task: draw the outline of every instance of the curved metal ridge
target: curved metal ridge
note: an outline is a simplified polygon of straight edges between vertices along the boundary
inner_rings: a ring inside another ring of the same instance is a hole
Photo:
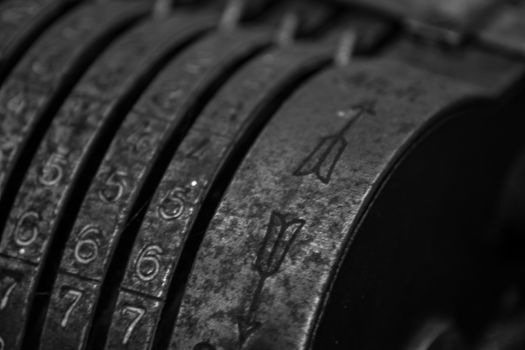
[[[21,302],[12,305],[0,315],[4,317],[15,314],[19,315],[20,324],[12,325],[11,335],[20,339],[23,332],[22,325],[32,305],[36,307],[33,312],[38,312],[39,300],[33,303],[35,290],[53,279],[53,269],[59,258],[60,246],[68,232],[63,226],[74,218],[76,205],[71,200],[82,200],[74,195],[82,189],[82,181],[89,181],[88,173],[97,167],[89,160],[104,155],[93,151],[103,152],[104,133],[111,131],[121,118],[121,111],[129,102],[127,96],[136,93],[137,84],[142,84],[149,67],[148,57],[153,63],[162,50],[169,51],[185,43],[197,33],[212,25],[211,17],[204,15],[201,21],[188,21],[182,18],[171,18],[165,21],[157,21],[142,25],[111,47],[90,69],[75,88],[52,122],[25,175],[6,224],[0,252],[2,264],[8,269],[23,269],[21,280],[11,295]],[[128,65],[122,66],[122,60],[136,56]],[[37,293],[45,300],[46,293]],[[44,277],[39,278],[44,269]]]
[[[23,55],[48,27],[60,17],[80,3],[80,1],[68,0],[53,1],[51,0],[10,0],[0,3],[0,86],[4,80]]]
[[[503,191],[519,190],[518,178],[506,177],[525,142],[521,134],[525,126],[525,36],[522,32],[525,0],[328,0],[123,1],[119,0],[0,0],[0,350],[61,349],[196,350],[429,349],[454,335],[460,348],[465,340],[480,348],[495,329],[506,328],[494,340],[517,335],[523,324],[522,266],[516,236],[521,230],[517,216],[520,197]]]
[[[244,161],[228,190],[207,231],[193,267],[174,332],[171,348],[196,349],[306,349],[325,288],[333,268],[337,263],[357,213],[376,182],[395,154],[395,150],[404,143],[443,106],[481,91],[394,62],[373,60],[369,62],[355,62],[346,68],[333,69],[320,75],[294,95],[274,117]]]
[[[52,306],[55,313],[55,319],[49,319],[50,327],[57,327],[63,307],[59,292],[69,286],[83,286],[79,290],[82,294],[79,307],[91,304],[104,311],[99,318],[110,317],[113,308],[111,290],[116,291],[123,269],[113,265],[125,264],[129,243],[133,243],[133,234],[130,230],[130,221],[137,220],[138,211],[148,200],[162,171],[157,169],[160,156],[166,157],[164,147],[177,147],[172,144],[185,136],[185,131],[197,116],[199,96],[207,91],[216,79],[222,79],[223,70],[228,71],[227,67],[246,55],[250,55],[268,42],[268,35],[238,35],[228,42],[228,36],[216,35],[203,39],[185,50],[164,69],[161,76],[146,90],[120,128],[87,194],[69,238],[61,263],[61,272],[55,286]],[[139,324],[125,337],[110,337],[111,341],[127,344],[138,336],[139,341],[134,346],[151,343],[152,339],[140,333]],[[105,335],[98,334],[96,338],[97,349],[104,346]],[[209,56],[218,45],[223,49],[223,55]],[[74,318],[80,320],[92,317],[76,311]],[[87,234],[86,228],[91,228]]]

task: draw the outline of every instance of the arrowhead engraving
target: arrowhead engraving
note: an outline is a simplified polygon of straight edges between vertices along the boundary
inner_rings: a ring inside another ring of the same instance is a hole
[[[305,224],[304,220],[296,218],[290,218],[290,216],[273,211],[266,229],[266,232],[253,265],[253,269],[258,273],[258,279],[249,302],[249,305],[244,315],[237,318],[239,345],[241,349],[249,338],[260,329],[263,324],[256,319],[256,315],[259,309],[262,291],[265,283],[268,278],[278,273],[287,254]]]
[[[329,183],[334,170],[348,143],[345,138],[346,133],[364,114],[375,115],[375,103],[372,101],[366,101],[352,107],[349,113],[351,114],[348,120],[340,131],[333,135],[330,135],[322,138],[312,152],[300,163],[298,167],[293,173],[294,176],[300,176],[315,175],[322,183],[327,184]]]

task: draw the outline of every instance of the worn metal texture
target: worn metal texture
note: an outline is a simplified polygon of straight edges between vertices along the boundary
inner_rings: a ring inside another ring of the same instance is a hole
[[[524,1],[466,0],[338,1],[155,1],[0,0],[0,349],[180,349],[184,350],[369,349],[398,348],[419,334],[422,323],[442,314],[465,339],[504,324],[490,319],[498,283],[520,275],[523,260],[512,250],[520,265],[503,264],[500,254],[489,257],[477,237],[491,221],[503,175],[521,138],[519,77],[525,77],[523,34],[520,30]],[[519,243],[493,238],[494,246]],[[455,293],[473,294],[467,299]]]
[[[17,186],[6,180],[15,177],[15,184],[22,175],[13,171],[19,161],[28,162],[32,154],[26,151],[28,142],[38,145],[33,135],[45,127],[41,120],[52,116],[52,112],[48,115],[54,104],[59,104],[68,90],[69,80],[73,79],[89,62],[82,62],[85,56],[91,57],[95,53],[87,53],[88,49],[96,49],[103,42],[109,40],[106,33],[115,31],[131,22],[144,12],[144,6],[132,6],[113,3],[105,5],[81,7],[54,26],[37,42],[20,63],[0,91],[1,109],[1,146],[0,189],[2,204],[2,229],[9,211],[9,197],[16,194]],[[34,272],[32,266],[4,257],[6,264],[2,266],[2,285],[9,289],[9,295],[3,299],[0,316],[2,327],[0,336],[7,348],[14,349],[18,348],[23,337],[28,305],[27,298],[33,298],[29,285],[35,282],[30,275]],[[20,220],[13,226],[5,230],[21,244],[17,247],[23,255],[26,251],[25,247],[35,239],[32,223],[39,217],[40,212],[28,211],[20,214]],[[8,238],[6,233],[0,249],[3,253],[7,253]],[[30,274],[26,275],[18,273],[19,268]],[[39,211],[45,211],[49,208],[40,207]],[[86,49],[80,42],[88,44]]]
[[[172,160],[151,202],[132,251],[121,287],[116,310],[113,314],[112,330],[110,339],[120,340],[128,329],[134,316],[142,319],[135,326],[150,338],[155,334],[155,329],[163,317],[170,319],[174,316],[172,307],[177,298],[168,294],[174,283],[179,283],[180,265],[192,262],[180,260],[186,243],[200,233],[191,231],[203,206],[209,205],[206,201],[221,170],[242,144],[243,138],[269,117],[264,111],[287,85],[323,65],[328,59],[328,52],[319,48],[296,47],[288,49],[274,50],[251,62],[231,79],[207,106],[187,135]],[[130,307],[141,310],[140,315],[127,313]],[[118,348],[118,343],[114,341],[109,344],[109,348]],[[162,330],[170,329],[170,320]],[[161,335],[168,340],[169,332]],[[137,342],[136,349],[142,348]]]
[[[0,3],[0,85],[9,72],[24,53],[41,34],[43,30],[47,27],[64,12],[76,3],[72,0],[59,1],[45,0],[11,0]]]
[[[142,5],[132,5],[114,2],[102,5],[84,5],[57,23],[44,34],[18,64],[10,77],[5,82],[0,91],[0,191],[3,210],[0,216],[0,227],[2,227],[13,196],[18,188],[17,179],[21,174],[20,163],[28,163],[39,141],[37,135],[45,129],[55,110],[64,100],[75,82],[88,67],[90,60],[97,55],[118,31],[122,30],[145,13],[146,8]]]
[[[351,238],[351,229],[357,214],[395,157],[409,140],[425,126],[440,109],[460,99],[481,92],[479,88],[459,83],[388,60],[372,60],[364,62],[354,62],[346,68],[335,68],[319,76],[299,90],[274,117],[243,162],[208,228],[191,273],[172,339],[171,349],[303,349],[308,347],[329,279],[345,245]]]
[[[32,304],[40,275],[47,266],[52,268],[44,273],[47,280],[53,277],[53,261],[59,261],[56,244],[61,245],[68,233],[66,228],[62,228],[76,213],[70,212],[82,198],[75,196],[83,181],[89,181],[88,173],[97,167],[97,158],[103,155],[106,134],[118,125],[123,112],[136,90],[150,75],[148,68],[161,58],[163,52],[170,52],[185,45],[192,38],[212,26],[214,15],[204,14],[199,18],[180,16],[145,23],[115,44],[93,65],[75,88],[52,122],[24,178],[9,215],[0,247],[1,266],[9,271],[16,266],[24,270],[10,296],[18,302],[9,303],[0,315],[2,324],[8,324],[8,320],[16,316],[19,322],[6,331],[8,335],[13,337],[13,349],[15,345],[14,338],[21,339],[24,323]],[[82,337],[86,327],[79,327],[77,331],[68,333],[68,337]]]
[[[174,59],[142,96],[124,121],[116,135],[88,191],[71,232],[61,263],[60,272],[55,285],[47,322],[48,335],[68,332],[75,322],[66,327],[61,325],[65,305],[61,297],[61,292],[82,284],[89,284],[88,289],[75,289],[79,295],[78,305],[90,304],[89,310],[93,313],[99,297],[101,287],[122,234],[126,235],[133,234],[126,231],[137,210],[146,205],[151,194],[143,191],[149,191],[159,175],[158,163],[163,161],[170,147],[176,147],[176,140],[181,138],[200,108],[201,101],[227,73],[269,43],[270,37],[268,32],[253,33],[248,31],[226,35],[219,34],[203,39],[190,47]],[[111,341],[138,348],[149,344],[152,340],[140,333],[142,323],[131,330],[127,336],[110,337]],[[70,316],[71,320],[90,320],[94,317],[74,308]],[[44,338],[45,348],[56,348],[57,343],[49,336]],[[107,283],[113,286],[115,277],[110,274]],[[119,253],[114,259],[126,259]],[[127,241],[133,237],[122,237]]]

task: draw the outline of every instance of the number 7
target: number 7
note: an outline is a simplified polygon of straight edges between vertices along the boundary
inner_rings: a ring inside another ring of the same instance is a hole
[[[122,342],[123,345],[127,344],[130,338],[133,331],[138,323],[144,315],[145,314],[145,310],[137,307],[129,306],[125,306],[121,313],[125,314],[123,313],[131,314],[132,317],[135,316],[135,317],[127,328]]]
[[[70,316],[72,311],[75,307],[81,298],[83,294],[82,292],[74,289],[70,289],[65,293],[64,298],[70,296],[73,301],[67,309],[61,322],[61,327],[64,328],[66,327]]]
[[[0,296],[2,296],[0,300],[0,310],[2,310],[9,304],[9,299],[15,288],[22,280],[22,276],[19,272],[8,270],[1,269],[0,272],[0,276],[4,275],[0,279]]]

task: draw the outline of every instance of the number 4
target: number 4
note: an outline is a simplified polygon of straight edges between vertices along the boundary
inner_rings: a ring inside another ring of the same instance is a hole
[[[132,306],[125,306],[122,311],[122,314],[128,314],[132,316],[130,317],[134,317],[131,322],[129,326],[127,327],[122,343],[123,345],[127,344],[130,338],[133,331],[139,322],[145,314],[145,310],[141,308]]]

